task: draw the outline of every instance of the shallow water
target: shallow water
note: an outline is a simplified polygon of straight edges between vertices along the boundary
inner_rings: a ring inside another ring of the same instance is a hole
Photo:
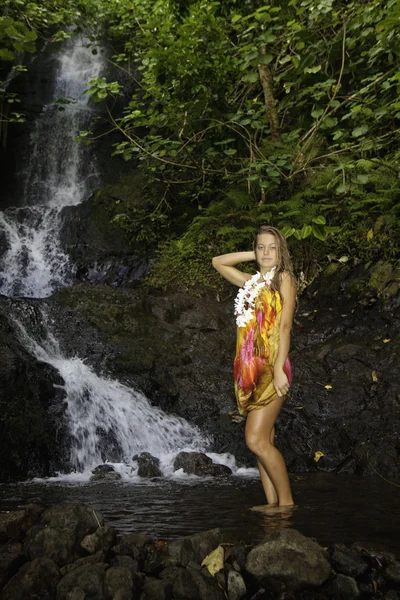
[[[400,559],[400,513],[399,488],[386,482],[378,477],[360,477],[344,474],[311,473],[291,476],[292,488],[297,505],[290,515],[267,515],[250,511],[251,506],[263,504],[264,498],[260,482],[254,478],[236,476],[222,479],[192,477],[180,480],[165,479],[133,483],[121,482],[111,483],[95,483],[35,482],[0,486],[0,512],[24,506],[28,502],[35,502],[47,505],[65,501],[88,503],[103,514],[107,523],[114,526],[121,532],[143,531],[159,539],[171,539],[216,527],[224,527],[234,530],[238,538],[247,543],[259,542],[268,534],[284,527],[296,528],[305,535],[314,537],[324,546],[337,542],[350,544],[356,541],[372,543],[376,547],[383,547],[394,552]]]

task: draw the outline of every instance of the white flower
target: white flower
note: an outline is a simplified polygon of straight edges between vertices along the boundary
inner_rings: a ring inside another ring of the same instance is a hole
[[[261,276],[259,271],[255,275],[245,282],[242,288],[240,288],[234,302],[234,313],[236,317],[236,322],[238,327],[242,327],[254,317],[254,313],[255,301],[261,289],[266,286],[271,284],[276,267],[274,267],[264,275],[261,282],[259,280]]]

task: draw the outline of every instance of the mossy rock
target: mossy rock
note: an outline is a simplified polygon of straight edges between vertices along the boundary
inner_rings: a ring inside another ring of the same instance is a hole
[[[393,267],[389,262],[380,261],[372,267],[370,271],[371,275],[369,281],[369,286],[378,292],[378,294],[382,292],[388,283],[392,280],[393,276]]]

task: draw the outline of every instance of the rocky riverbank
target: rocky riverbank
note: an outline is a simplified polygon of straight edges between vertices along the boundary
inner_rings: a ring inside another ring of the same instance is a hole
[[[266,599],[309,600],[368,598],[395,600],[400,597],[400,563],[392,553],[356,542],[349,547],[338,543],[323,549],[315,539],[305,537],[295,529],[282,529],[255,545],[245,545],[231,533],[219,528],[169,542],[153,539],[140,532],[121,536],[116,529],[105,524],[102,515],[91,506],[80,504],[61,504],[45,509],[38,505],[28,505],[26,509],[0,514],[0,600],[26,600],[37,598],[48,600],[214,600]]]

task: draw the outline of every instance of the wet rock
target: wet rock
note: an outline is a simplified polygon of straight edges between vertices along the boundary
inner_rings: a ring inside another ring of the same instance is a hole
[[[27,561],[26,556],[24,555],[21,543],[15,542],[14,543],[4,544],[0,545],[0,590],[8,580],[17,573],[18,569]]]
[[[132,461],[136,461],[138,464],[138,474],[140,477],[147,478],[160,477],[162,476],[162,472],[159,467],[161,461],[147,452],[143,452],[132,457]]]
[[[338,544],[333,547],[333,551],[331,555],[332,567],[338,572],[353,577],[358,577],[367,571],[368,565],[362,557],[353,551],[348,550],[347,548]]]
[[[88,564],[97,564],[104,563],[105,558],[106,554],[103,550],[99,550],[99,551],[92,555],[80,558],[73,562],[60,568],[60,573],[62,577],[73,570],[81,566]]]
[[[357,583],[355,579],[342,574],[338,574],[335,578],[329,585],[327,588],[330,596],[338,600],[352,600],[360,596],[360,591],[358,587]]]
[[[103,583],[104,577],[104,569],[97,565],[84,565],[65,575],[59,582],[57,588],[57,600],[68,600],[68,596],[77,588],[83,591],[85,595],[85,600],[105,600]]]
[[[167,579],[162,580],[150,577],[146,577],[144,582],[143,589],[145,600],[172,600],[172,591],[173,585],[171,581]]]
[[[68,593],[67,600],[85,600],[85,593],[81,588],[75,587]]]
[[[100,472],[91,476],[89,481],[116,481],[121,479],[121,475],[118,473],[114,471],[109,471],[107,472]]]
[[[246,562],[246,570],[260,582],[270,584],[277,589],[289,588],[293,590],[322,585],[328,578],[331,572],[331,567],[324,550],[313,540],[304,536],[295,529],[285,529],[268,537],[265,542],[256,546],[249,552]]]
[[[128,568],[132,574],[136,574],[140,569],[138,560],[135,560],[129,556],[125,555],[120,556],[118,555],[111,560],[110,565],[114,567],[121,567]]]
[[[223,591],[209,573],[206,569],[188,567],[188,568],[180,570],[173,584],[173,596],[175,600],[225,600],[225,595]]]
[[[199,533],[168,543],[162,548],[157,550],[146,558],[144,567],[144,571],[149,574],[158,573],[166,567],[177,566],[187,566],[190,561],[200,564],[207,555],[226,539],[223,533],[220,529],[214,529],[206,532]]]
[[[143,536],[143,534],[137,533],[133,533],[121,537],[118,544],[112,548],[112,552],[117,556],[127,556],[138,562],[141,565],[145,557],[146,553],[143,547],[147,540],[147,536]]]
[[[115,543],[117,537],[117,533],[115,529],[107,527],[99,527],[94,533],[88,535],[81,541],[80,546],[90,554],[94,554],[101,549],[108,552]]]
[[[167,579],[170,581],[174,581],[174,580],[178,574],[181,569],[181,567],[175,566],[170,566],[172,567],[167,567],[158,573],[158,578],[161,579]]]
[[[137,597],[140,591],[140,581],[138,577],[134,578],[129,568],[122,567],[111,567],[106,571],[104,585],[106,600],[113,600],[116,594],[125,595],[130,598]]]
[[[386,578],[388,582],[398,589],[400,589],[400,562],[396,561],[389,565],[386,569],[384,573],[384,577]]]
[[[41,517],[40,523],[29,530],[24,543],[24,550],[30,559],[45,557],[52,559],[57,565],[62,566],[72,562],[81,556],[82,552],[79,545],[83,538],[87,535],[94,532],[98,527],[98,523],[104,522],[101,514],[93,510],[83,504],[67,504],[56,505],[44,511]]]
[[[395,590],[391,589],[384,595],[383,600],[399,600],[399,595]]]
[[[9,512],[0,513],[0,544],[10,540],[20,540],[25,536],[27,531],[37,522],[44,509],[38,505],[32,504],[28,504],[23,510],[7,511]]]
[[[96,475],[98,474],[102,474],[115,472],[115,468],[111,465],[107,464],[101,464],[103,465],[99,465],[92,470],[91,472]]]
[[[396,556],[386,548],[378,543],[365,541],[363,542],[354,542],[351,546],[351,550],[352,550],[358,553],[368,562],[379,568],[386,566],[396,561]]]
[[[239,600],[246,595],[246,586],[242,576],[236,571],[232,569],[229,572],[227,578],[227,591],[229,600]]]
[[[231,474],[232,472],[228,466],[213,463],[212,459],[200,452],[180,452],[175,458],[173,467],[175,471],[181,469],[186,473],[201,476],[206,476],[210,475],[215,476]]]
[[[234,546],[227,549],[225,556],[226,562],[234,568],[238,572],[244,571],[246,560],[249,550],[242,546]]]
[[[60,579],[59,571],[57,566],[52,560],[45,558],[39,558],[25,564],[21,568],[8,583],[5,587],[1,595],[2,600],[26,600],[29,598],[37,598],[41,600],[54,600],[56,593],[57,585]]]

